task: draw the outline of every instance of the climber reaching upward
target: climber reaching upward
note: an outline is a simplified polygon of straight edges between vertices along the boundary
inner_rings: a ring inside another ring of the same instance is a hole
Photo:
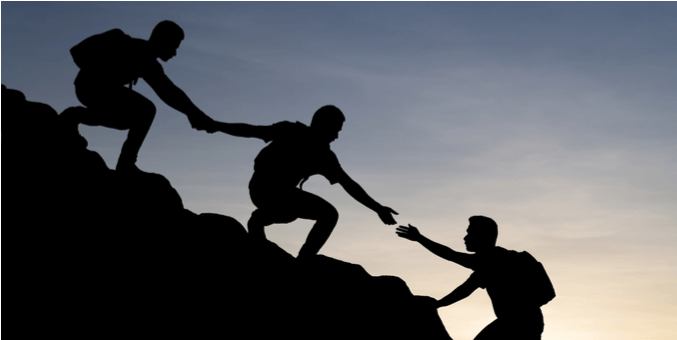
[[[450,305],[466,298],[479,288],[485,288],[491,300],[497,319],[482,330],[474,340],[512,339],[539,340],[544,328],[544,322],[541,307],[555,297],[554,288],[542,264],[527,252],[517,252],[496,246],[498,227],[493,219],[483,216],[472,216],[464,239],[467,250],[476,254],[461,253],[435,242],[422,235],[415,226],[399,226],[396,231],[397,235],[406,239],[417,242],[435,255],[458,264],[474,271],[466,281],[440,300],[432,300],[431,306],[437,308]]]

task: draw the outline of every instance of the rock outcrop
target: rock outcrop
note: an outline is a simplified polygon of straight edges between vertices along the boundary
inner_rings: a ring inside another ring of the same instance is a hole
[[[390,276],[373,277],[360,266],[320,255],[305,261],[298,260],[271,242],[256,242],[250,239],[242,224],[230,217],[213,214],[196,214],[184,208],[181,198],[166,178],[159,174],[123,175],[109,169],[98,154],[87,149],[87,142],[48,105],[28,101],[21,92],[2,86],[2,147],[4,166],[3,211],[4,251],[5,279],[19,289],[4,292],[18,300],[17,306],[5,309],[17,320],[19,335],[25,339],[61,335],[70,338],[116,338],[343,339],[450,339],[435,310],[429,307],[430,298],[414,296],[402,279]]]

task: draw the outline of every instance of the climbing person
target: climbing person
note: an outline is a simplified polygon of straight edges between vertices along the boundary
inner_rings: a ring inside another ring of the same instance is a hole
[[[519,252],[496,246],[498,227],[493,219],[483,216],[471,216],[469,220],[467,234],[464,238],[466,250],[475,254],[462,253],[435,242],[422,235],[415,226],[399,226],[396,231],[398,236],[418,243],[437,256],[470,269],[474,271],[466,281],[442,299],[433,301],[433,307],[439,308],[453,304],[467,297],[478,288],[486,289],[491,301],[497,319],[484,328],[474,339],[479,340],[508,339],[539,340],[544,328],[544,321],[541,307],[555,297],[555,291],[543,265],[527,252]]]
[[[140,172],[136,164],[138,154],[156,115],[156,107],[150,100],[132,89],[141,77],[168,106],[186,115],[193,128],[203,131],[213,121],[194,104],[185,93],[168,78],[157,59],[167,62],[176,55],[181,42],[184,38],[184,32],[175,22],[163,21],[155,26],[148,40],[133,38],[116,28],[90,37],[73,47],[70,51],[74,61],[80,70],[74,82],[76,95],[79,101],[86,107],[70,107],[61,114],[62,125],[77,129],[79,123],[91,126],[101,126],[121,130],[129,130],[117,162],[116,171]]]
[[[279,223],[290,223],[298,218],[316,221],[299,253],[299,258],[306,258],[317,254],[328,239],[337,223],[339,214],[335,207],[322,198],[302,189],[303,184],[310,176],[318,174],[328,179],[331,184],[339,183],[351,197],[378,214],[383,223],[390,225],[397,224],[392,214],[397,214],[393,209],[383,206],[368,195],[364,189],[347,174],[341,166],[337,157],[330,147],[331,143],[338,138],[345,119],[344,115],[336,106],[326,105],[316,111],[309,126],[299,122],[294,123],[285,121],[268,126],[258,126],[240,123],[231,123],[215,122],[212,129],[235,136],[259,138],[269,144],[261,150],[255,160],[254,173],[249,184],[250,197],[257,209],[253,212],[247,224],[250,235],[259,240],[266,240],[264,227]]]

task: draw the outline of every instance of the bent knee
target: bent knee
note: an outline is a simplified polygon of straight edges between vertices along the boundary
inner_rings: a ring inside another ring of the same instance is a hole
[[[150,126],[154,120],[157,111],[155,106],[152,102],[148,101],[136,107],[136,111],[133,117],[128,117],[133,121],[133,125],[138,127],[142,127],[146,128]]]
[[[147,100],[139,109],[139,114],[141,118],[147,121],[148,120],[152,121],[155,118],[157,110],[155,105],[149,100]]]
[[[339,214],[337,209],[332,205],[331,204],[327,204],[322,210],[320,214],[320,219],[323,221],[336,223],[337,222],[339,218]]]

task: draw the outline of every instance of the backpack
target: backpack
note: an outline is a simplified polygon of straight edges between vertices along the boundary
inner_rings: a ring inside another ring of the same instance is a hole
[[[102,70],[106,69],[112,71],[122,62],[128,58],[129,48],[132,38],[119,29],[113,29],[102,33],[94,35],[84,40],[70,49],[70,52],[76,65],[81,69],[94,70]]]
[[[519,274],[523,283],[521,286],[521,295],[531,302],[539,306],[543,306],[555,298],[556,294],[552,283],[542,263],[536,260],[532,255],[525,251],[521,252],[516,252],[515,258],[519,269]]]

